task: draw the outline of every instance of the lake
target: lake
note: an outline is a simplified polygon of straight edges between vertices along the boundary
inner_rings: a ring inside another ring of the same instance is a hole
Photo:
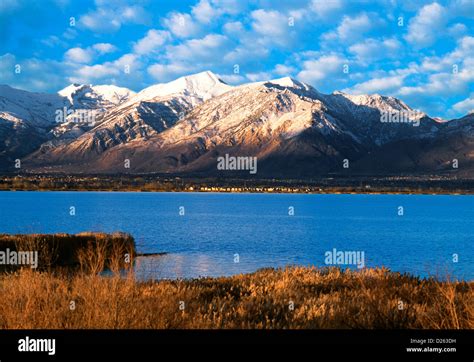
[[[164,256],[138,257],[136,270],[142,279],[191,278],[203,276],[224,276],[255,271],[264,267],[280,267],[288,265],[326,266],[328,255],[335,256],[337,252],[363,252],[365,267],[385,266],[394,271],[409,272],[424,277],[435,275],[470,280],[474,279],[474,197],[453,195],[353,195],[270,194],[181,193],[100,192],[0,192],[0,233],[45,233],[95,231],[109,232],[122,231],[132,234],[136,238],[138,253],[167,252]],[[358,268],[356,264],[347,264],[346,258],[342,267]],[[75,208],[75,216],[70,215],[71,206]]]

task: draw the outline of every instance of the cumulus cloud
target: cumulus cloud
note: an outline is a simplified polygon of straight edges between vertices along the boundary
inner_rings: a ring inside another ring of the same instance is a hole
[[[274,73],[278,75],[287,76],[291,75],[296,72],[296,68],[295,67],[282,64],[277,64],[274,69]]]
[[[124,55],[113,61],[105,62],[101,64],[87,65],[83,65],[71,71],[69,79],[69,82],[87,84],[101,82],[116,84],[117,82],[117,78],[122,86],[127,86],[131,84],[135,84],[140,80],[141,74],[140,69],[142,65],[137,55],[129,53]]]
[[[399,89],[403,85],[404,77],[403,75],[397,75],[395,76],[391,76],[378,78],[374,78],[364,82],[359,83],[352,87],[343,90],[352,94],[370,94],[377,93],[392,92]]]
[[[462,94],[468,91],[470,82],[474,82],[474,70],[468,69],[462,69],[458,74],[450,73],[438,73],[430,75],[426,82],[421,82],[415,86],[405,86],[400,88],[399,93],[401,95],[419,95],[452,96],[458,94]]]
[[[312,0],[310,7],[318,16],[318,17],[323,18],[332,15],[343,7],[342,1],[340,0]]]
[[[223,30],[227,33],[235,34],[243,32],[244,29],[242,23],[239,21],[235,21],[233,22],[229,22],[225,24],[224,23]]]
[[[98,64],[90,66],[84,66],[78,69],[75,75],[74,79],[81,79],[80,83],[91,83],[90,79],[91,80],[99,79],[117,75],[121,72],[115,67],[113,67],[107,64]]]
[[[164,25],[168,29],[176,36],[182,38],[187,38],[198,35],[201,31],[200,25],[192,18],[190,14],[185,13],[173,12],[168,17],[163,20]]]
[[[437,3],[435,2],[421,8],[415,17],[410,20],[407,33],[405,36],[406,40],[417,48],[423,48],[432,45],[443,32],[443,30],[447,21],[448,15],[445,8]]]
[[[380,40],[370,38],[355,44],[349,47],[349,51],[357,56],[358,59],[365,61],[372,60],[376,60],[386,58],[400,57],[402,49],[402,44],[395,38],[384,39]]]
[[[252,24],[252,28],[258,33],[265,35],[274,36],[284,35],[284,34],[288,29],[288,17],[284,15],[277,11],[271,10],[268,11],[263,9],[252,11],[251,16],[254,21]]]
[[[219,13],[218,9],[217,9],[211,5],[210,1],[206,0],[201,0],[197,5],[193,7],[192,11],[194,15],[199,22],[207,24],[211,22],[215,17],[219,15]]]
[[[113,44],[107,43],[97,43],[92,46],[92,49],[96,50],[98,53],[103,54],[111,53],[117,51],[117,46],[116,48]]]
[[[89,49],[83,49],[79,47],[68,49],[65,54],[65,59],[72,62],[79,63],[89,63],[92,59],[92,55],[93,57],[92,51]]]
[[[310,84],[315,85],[322,80],[334,76],[341,76],[343,73],[343,64],[345,64],[346,60],[340,56],[334,55],[325,55],[313,60],[307,60],[303,62],[303,68],[298,74],[298,78]]]
[[[339,41],[344,43],[349,42],[353,42],[363,38],[365,33],[366,33],[372,29],[379,26],[385,22],[381,19],[380,19],[378,15],[370,16],[365,12],[359,14],[355,16],[344,16],[341,22],[335,30],[325,33],[320,37],[324,40],[334,40]]]
[[[64,53],[64,59],[69,62],[78,63],[89,63],[96,57],[105,54],[114,52],[118,49],[112,44],[108,43],[98,43],[86,48],[74,47],[76,48],[71,48]]]
[[[171,34],[167,31],[166,31],[152,29],[147,32],[146,36],[139,40],[134,44],[134,52],[138,54],[145,54],[150,53],[159,49],[168,41],[171,39]]]
[[[214,59],[219,59],[218,52],[222,52],[228,39],[226,36],[219,34],[209,34],[204,37],[199,39],[191,39],[186,41],[181,44],[174,46],[167,47],[167,57],[174,60],[184,60],[190,62],[198,62],[204,60]]]
[[[200,0],[196,5],[192,7],[192,14],[200,23],[207,24],[211,23],[224,14],[236,14],[240,12],[245,6],[245,1],[237,0]]]
[[[154,64],[148,67],[147,72],[155,79],[160,82],[164,82],[169,81],[178,77],[182,75],[188,74],[193,69],[187,65],[178,63],[173,64]]]
[[[64,74],[70,71],[70,65],[60,61],[48,60],[42,60],[35,58],[21,60],[11,53],[7,53],[0,56],[0,76],[1,82],[11,86],[29,91],[38,91],[36,92],[48,91],[52,86],[56,89],[60,89],[64,87]],[[21,72],[17,74],[14,71],[16,65],[21,65]]]
[[[453,107],[454,110],[462,114],[465,113],[474,113],[474,94],[468,98],[464,99],[464,100],[454,104]]]
[[[149,21],[149,15],[141,6],[116,6],[112,7],[110,5],[99,3],[98,8],[83,15],[79,19],[79,26],[95,32],[114,32],[120,29],[123,24],[147,24]]]

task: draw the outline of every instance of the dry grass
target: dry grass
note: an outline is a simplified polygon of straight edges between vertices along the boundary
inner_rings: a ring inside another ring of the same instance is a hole
[[[49,328],[133,328],[364,328],[428,328],[437,329],[474,328],[473,282],[440,282],[433,280],[421,280],[411,276],[392,273],[384,269],[371,269],[360,271],[342,271],[336,268],[322,269],[293,267],[282,270],[264,269],[251,274],[222,278],[176,281],[136,282],[131,271],[125,276],[116,274],[109,277],[99,276],[93,268],[82,268],[89,271],[70,276],[46,272],[36,272],[26,268],[11,274],[0,275],[0,329]],[[399,309],[401,300],[404,308]],[[73,301],[76,308],[71,309]]]
[[[116,232],[111,234],[94,232],[82,232],[84,233],[72,234],[61,233],[53,234],[19,234],[15,235],[5,234],[0,234],[0,252],[7,249],[18,251],[38,251],[39,267],[42,270],[48,270],[59,267],[68,267],[73,268],[80,265],[85,266],[93,272],[101,270],[106,266],[113,268],[118,266],[110,264],[120,262],[122,266],[126,254],[131,257],[135,256],[135,242],[132,236],[126,233]],[[15,267],[0,265],[0,272],[14,270]],[[121,255],[120,260],[115,256]]]

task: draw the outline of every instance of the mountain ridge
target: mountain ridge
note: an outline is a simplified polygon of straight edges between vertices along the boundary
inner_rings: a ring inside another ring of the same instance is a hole
[[[98,122],[89,128],[72,127],[63,133],[54,128],[59,135],[45,136],[35,150],[23,153],[25,168],[30,171],[65,172],[77,173],[144,172],[180,173],[195,172],[231,176],[232,172],[216,172],[216,157],[225,153],[258,157],[259,161],[259,173],[264,176],[290,177],[294,175],[305,176],[330,172],[346,173],[375,171],[382,173],[443,171],[451,172],[447,158],[436,153],[441,149],[452,158],[459,152],[463,167],[473,167],[474,150],[471,133],[473,121],[469,115],[453,121],[440,121],[413,109],[397,98],[379,95],[352,95],[338,91],[326,95],[307,84],[289,77],[234,86],[228,85],[212,72],[206,71],[148,87],[137,93],[129,93],[98,113]],[[71,96],[85,87],[92,89],[105,86],[72,85],[62,90],[62,95],[72,103],[83,98]],[[383,122],[383,114],[414,114],[405,122]],[[392,154],[390,167],[379,167],[381,160],[387,158],[375,156],[387,152]],[[0,91],[0,125],[8,121],[9,113],[2,108],[2,95]],[[351,160],[351,170],[342,169],[342,160]],[[424,145],[435,158],[435,162],[428,162]],[[84,108],[91,103],[82,102],[83,109],[97,111],[98,107]],[[419,154],[414,156],[405,146],[415,148]],[[125,159],[130,161],[131,168],[124,169]],[[461,149],[453,153],[445,150],[453,147]]]

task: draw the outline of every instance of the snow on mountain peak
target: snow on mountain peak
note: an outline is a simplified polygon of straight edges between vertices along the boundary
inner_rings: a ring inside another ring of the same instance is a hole
[[[186,96],[198,98],[202,101],[206,100],[224,93],[232,89],[233,87],[227,84],[220,79],[213,73],[209,71],[205,71],[200,73],[181,77],[168,83],[162,83],[151,86],[138,93],[134,100],[146,101],[158,97],[162,97],[176,94],[180,94]]]
[[[286,87],[304,90],[308,90],[312,87],[304,83],[287,76],[282,78],[271,80],[265,83],[269,83],[277,85],[284,87]]]
[[[124,87],[120,87],[113,85],[90,85],[73,83],[58,92],[58,94],[68,99],[71,104],[79,107],[84,106],[84,103],[90,104],[91,103],[108,103],[114,105],[118,105],[136,93]]]

